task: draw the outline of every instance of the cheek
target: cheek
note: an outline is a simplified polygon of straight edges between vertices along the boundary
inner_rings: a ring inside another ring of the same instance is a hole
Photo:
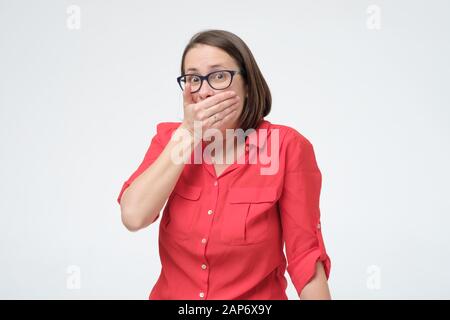
[[[237,115],[240,116],[240,115],[243,111],[245,106],[245,101],[241,101],[238,107],[237,111]]]
[[[246,100],[245,95],[241,97],[241,100],[238,111],[239,115],[244,111],[244,109],[246,106],[247,101]]]

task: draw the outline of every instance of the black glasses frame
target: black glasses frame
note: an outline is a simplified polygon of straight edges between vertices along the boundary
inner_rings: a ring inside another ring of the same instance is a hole
[[[182,84],[183,80],[186,76],[194,76],[199,77],[201,81],[200,85],[198,89],[194,91],[191,91],[191,93],[199,92],[205,79],[207,81],[210,87],[216,90],[224,90],[231,86],[233,79],[236,74],[241,74],[243,73],[239,70],[216,70],[204,76],[197,74],[185,74],[178,77],[177,76],[177,81],[182,91],[183,90],[184,91]],[[225,88],[217,89],[213,86],[211,84],[208,79],[210,75],[211,75],[218,72],[226,72],[230,73],[231,77],[229,85]]]

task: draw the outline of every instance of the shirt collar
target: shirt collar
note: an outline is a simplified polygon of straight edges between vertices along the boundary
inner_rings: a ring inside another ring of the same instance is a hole
[[[246,146],[252,146],[258,148],[256,149],[264,148],[267,139],[270,133],[269,126],[270,128],[270,122],[264,119],[263,119],[256,128],[256,129],[251,132],[247,137],[246,135],[245,142]],[[263,133],[259,130],[263,129]]]

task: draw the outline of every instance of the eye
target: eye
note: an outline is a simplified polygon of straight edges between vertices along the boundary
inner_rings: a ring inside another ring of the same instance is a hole
[[[198,76],[194,76],[190,75],[192,76],[186,76],[186,82],[188,82],[192,84],[199,82],[199,80],[200,80]]]
[[[214,74],[214,78],[218,80],[220,80],[224,78],[225,76],[223,72],[216,72],[218,73]]]
[[[221,82],[228,78],[226,73],[222,71],[218,71],[220,72],[213,73],[211,77],[212,79],[210,80],[217,82]]]

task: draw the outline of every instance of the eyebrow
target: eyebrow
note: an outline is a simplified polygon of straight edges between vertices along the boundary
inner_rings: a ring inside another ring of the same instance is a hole
[[[224,68],[222,67],[225,67],[221,64],[213,64],[215,65],[211,65],[207,68],[212,69],[220,67]],[[190,68],[185,71],[187,72],[192,71],[196,72],[199,70],[195,68]]]

